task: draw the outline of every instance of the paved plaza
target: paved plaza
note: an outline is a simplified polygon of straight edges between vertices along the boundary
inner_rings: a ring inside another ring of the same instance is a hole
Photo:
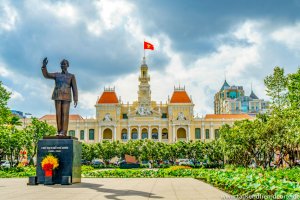
[[[0,179],[0,200],[31,200],[36,199],[41,200],[45,199],[84,200],[92,200],[109,199],[118,200],[163,199],[182,199],[186,200],[191,199],[200,200],[204,199],[209,200],[221,200],[230,199],[228,194],[201,181],[191,178],[86,178],[82,179],[82,183],[65,186],[60,185],[46,186],[42,185],[34,186],[26,186],[27,180],[23,178],[21,179],[14,178],[12,179]]]

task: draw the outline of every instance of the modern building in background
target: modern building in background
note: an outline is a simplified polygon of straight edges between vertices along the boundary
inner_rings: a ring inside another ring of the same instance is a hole
[[[231,86],[228,84],[226,80],[225,79],[224,83],[219,92],[216,93],[214,97],[214,113],[217,114],[239,114],[243,113],[252,115],[254,116],[259,113],[264,113],[268,110],[269,102],[262,99],[259,99],[255,94],[251,87],[251,92],[249,96],[245,96],[245,92],[244,91],[243,86],[234,86],[236,85]]]
[[[131,103],[124,103],[117,96],[115,88],[105,88],[101,95],[97,100],[95,105],[96,111],[96,119],[85,119],[78,115],[70,115],[70,120],[68,134],[74,136],[87,143],[93,143],[105,140],[114,141],[118,140],[125,142],[129,140],[146,139],[170,143],[178,141],[200,140],[209,141],[219,137],[219,130],[222,125],[227,124],[233,124],[235,120],[250,119],[254,119],[247,114],[208,114],[202,118],[194,116],[194,102],[184,87],[175,87],[172,95],[165,103],[153,101],[151,97],[150,80],[150,76],[148,71],[148,67],[144,58],[140,68],[140,72],[138,90],[138,96],[137,100]],[[39,119],[43,120],[56,127],[55,115],[46,115]]]
[[[17,117],[22,118],[22,119],[26,117],[23,113],[22,111],[12,110],[11,111],[12,115],[16,116]]]

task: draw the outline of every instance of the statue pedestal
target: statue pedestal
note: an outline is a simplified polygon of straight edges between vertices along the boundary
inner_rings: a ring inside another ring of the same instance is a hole
[[[62,176],[71,176],[71,183],[81,183],[81,149],[82,147],[80,142],[75,137],[67,136],[47,136],[42,139],[38,141],[37,160],[37,166],[36,171],[37,177],[37,181],[40,185],[45,183],[45,174],[42,168],[41,163],[43,159],[46,155],[51,154],[57,157],[59,161],[59,167],[53,171],[53,175],[52,179],[54,184],[62,184]]]

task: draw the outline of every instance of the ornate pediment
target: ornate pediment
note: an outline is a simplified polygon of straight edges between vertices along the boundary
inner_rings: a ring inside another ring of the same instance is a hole
[[[186,117],[185,117],[183,112],[179,112],[178,115],[177,120],[182,121],[186,120]]]
[[[139,105],[136,109],[128,114],[128,117],[156,117],[160,118],[161,117],[161,113],[158,111],[154,111],[156,110],[149,108],[151,107],[140,106]]]
[[[110,117],[110,113],[106,113],[103,119],[103,121],[107,122],[111,122],[112,120],[111,115]]]

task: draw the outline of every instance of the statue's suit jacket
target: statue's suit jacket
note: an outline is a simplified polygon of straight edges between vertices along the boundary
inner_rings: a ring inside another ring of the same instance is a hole
[[[52,97],[53,100],[57,100],[72,101],[71,88],[72,88],[73,95],[73,99],[74,101],[78,101],[78,94],[75,76],[73,74],[66,72],[68,73],[55,72],[57,73],[48,73],[47,69],[46,67],[42,67],[42,72],[44,77],[50,79],[54,79],[55,81],[55,87],[53,92]]]

